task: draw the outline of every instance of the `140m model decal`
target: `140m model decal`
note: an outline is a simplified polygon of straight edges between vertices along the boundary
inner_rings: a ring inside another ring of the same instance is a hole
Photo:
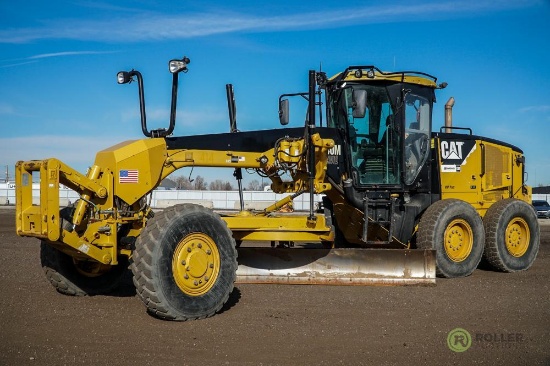
[[[338,163],[339,156],[341,156],[341,145],[339,144],[335,144],[328,152],[328,164],[332,164],[337,165]]]

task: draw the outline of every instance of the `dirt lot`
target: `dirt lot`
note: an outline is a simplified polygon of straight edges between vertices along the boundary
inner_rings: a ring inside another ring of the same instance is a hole
[[[416,365],[550,365],[550,222],[541,222],[541,249],[535,265],[525,273],[507,274],[478,270],[469,278],[437,281],[437,287],[343,287],[319,286],[239,285],[222,313],[205,320],[181,323],[161,321],[150,317],[130,286],[112,296],[77,298],[60,295],[47,282],[40,267],[38,239],[18,238],[14,232],[14,209],[0,209],[0,365],[55,365],[70,364],[107,365],[395,365],[403,364]],[[463,352],[453,352],[447,345],[448,334],[456,328],[466,329],[472,337],[471,347]]]

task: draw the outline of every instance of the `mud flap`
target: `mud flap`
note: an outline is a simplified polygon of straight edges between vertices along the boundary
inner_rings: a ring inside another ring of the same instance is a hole
[[[367,249],[316,249],[294,248],[238,248],[238,258],[237,283],[264,283],[297,284],[352,285],[435,285],[436,277],[435,250]]]

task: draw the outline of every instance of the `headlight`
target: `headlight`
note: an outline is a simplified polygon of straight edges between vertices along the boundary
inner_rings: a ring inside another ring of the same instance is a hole
[[[183,59],[179,60],[171,60],[169,63],[169,70],[172,74],[182,72],[187,72],[187,66],[190,62],[190,61],[187,57],[183,57]]]
[[[122,71],[118,73],[117,74],[117,82],[120,84],[124,84],[128,83],[132,81],[132,79],[129,72]]]

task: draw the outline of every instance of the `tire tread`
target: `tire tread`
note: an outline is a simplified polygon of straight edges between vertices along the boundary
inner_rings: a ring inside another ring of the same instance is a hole
[[[154,249],[161,245],[163,229],[183,214],[188,214],[199,213],[215,217],[223,223],[227,235],[232,238],[232,235],[225,222],[219,218],[219,216],[212,211],[199,205],[186,203],[169,207],[162,212],[157,214],[147,222],[147,226],[143,229],[141,234],[136,241],[136,248],[132,260],[131,268],[134,275],[133,281],[137,291],[137,295],[146,306],[149,313],[154,316],[162,319],[183,321],[200,319],[212,316],[219,311],[227,301],[233,289],[233,284],[224,296],[217,306],[211,309],[205,314],[193,316],[183,315],[177,313],[173,311],[160,291],[160,285],[155,279],[153,266],[154,258]],[[232,271],[235,274],[237,267],[237,252],[234,244],[233,247],[233,257],[236,259],[231,263]]]

